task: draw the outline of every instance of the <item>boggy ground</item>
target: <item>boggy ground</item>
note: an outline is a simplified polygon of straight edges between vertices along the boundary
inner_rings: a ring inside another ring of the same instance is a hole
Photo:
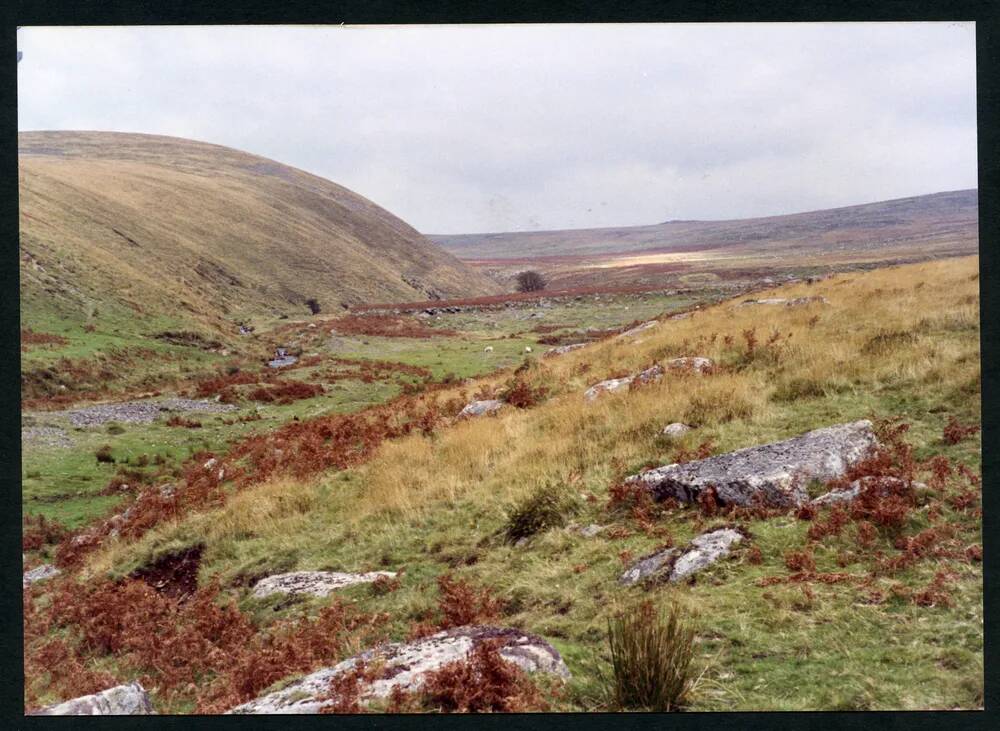
[[[561,651],[574,677],[564,688],[545,688],[549,706],[558,710],[608,710],[606,621],[617,607],[648,598],[659,604],[677,602],[696,631],[696,683],[689,710],[741,710],[977,708],[983,704],[980,464],[978,260],[969,258],[836,276],[813,285],[793,284],[759,296],[825,296],[830,303],[791,307],[722,303],[680,320],[666,320],[632,338],[610,338],[557,358],[540,359],[465,383],[436,383],[420,396],[402,397],[348,428],[328,414],[302,412],[292,428],[243,424],[261,436],[247,446],[230,434],[214,451],[235,477],[207,486],[191,467],[177,483],[212,498],[156,519],[126,539],[109,536],[65,565],[66,573],[30,589],[26,629],[29,703],[38,705],[85,692],[52,669],[72,664],[94,683],[142,678],[160,711],[222,710],[288,678],[334,662],[379,639],[401,639],[454,620],[456,580],[472,590],[471,616],[545,636]],[[864,417],[874,417],[890,450],[881,469],[912,474],[930,488],[904,503],[778,513],[728,512],[712,506],[652,506],[619,487],[620,478],[647,466],[749,446]],[[631,559],[721,524],[736,524],[751,536],[728,558],[680,585],[622,587],[616,580]],[[399,572],[398,585],[349,587],[332,599],[250,598],[249,584],[267,574],[312,569]],[[141,618],[104,614],[99,630],[87,618],[51,609],[72,597],[109,604],[143,595],[184,631],[174,652],[124,639],[142,630]],[[719,368],[703,377],[668,374],[661,381],[585,403],[581,393],[595,382],[685,354],[713,357]],[[198,546],[198,583],[206,594],[179,605],[128,576]],[[525,499],[547,489],[562,495],[542,528],[518,545],[505,534]],[[426,361],[404,349],[410,364],[474,375],[482,340],[451,364],[430,338]],[[453,419],[463,402],[500,393],[521,405],[478,420]],[[356,358],[379,342],[352,334],[338,341],[337,357]],[[368,446],[328,469],[328,449],[343,449],[345,433]],[[696,426],[680,443],[668,443],[658,432],[674,420]],[[238,627],[239,642],[194,621],[226,606],[215,627]],[[504,354],[511,367],[524,357],[519,335]],[[59,554],[55,545],[43,545],[28,558]],[[590,538],[572,524],[606,526]],[[262,678],[246,675],[245,667],[271,669]],[[314,460],[263,457],[279,451]],[[222,658],[205,667],[197,657]],[[302,409],[306,399],[279,408]]]

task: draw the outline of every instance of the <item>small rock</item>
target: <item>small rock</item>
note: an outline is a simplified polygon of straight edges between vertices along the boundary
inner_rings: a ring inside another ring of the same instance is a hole
[[[23,574],[23,587],[31,586],[31,584],[51,578],[60,574],[60,570],[51,564],[43,564]]]
[[[92,695],[83,696],[44,708],[32,715],[155,715],[149,696],[140,683],[135,682],[108,689]]]
[[[632,337],[642,332],[654,327],[659,323],[655,320],[651,320],[643,323],[619,334],[618,338]]]
[[[692,430],[691,426],[679,422],[675,422],[666,426],[661,432],[662,435],[674,440],[681,438],[687,433]]]
[[[587,343],[575,343],[556,347],[549,349],[545,352],[543,357],[552,357],[557,356],[585,347]]]
[[[491,414],[500,410],[504,404],[503,401],[492,399],[487,400],[480,400],[474,401],[466,405],[459,414],[459,417],[473,417]]]
[[[680,357],[669,360],[666,364],[668,368],[678,371],[684,371],[701,374],[708,372],[715,366],[714,362],[711,358],[694,356],[695,357]]]
[[[837,503],[849,503],[858,497],[862,490],[874,484],[883,488],[884,493],[888,487],[901,487],[919,490],[927,489],[927,485],[921,482],[913,482],[908,484],[902,479],[891,477],[885,477],[879,478],[871,476],[866,476],[854,481],[844,490],[833,490],[812,500],[811,505],[819,507],[830,505]]]
[[[594,537],[604,530],[606,526],[596,525],[598,524],[591,524],[579,530],[579,532],[583,537],[590,538]]]
[[[635,376],[635,381],[641,384],[645,384],[659,380],[664,375],[664,368],[658,364],[656,364],[651,367],[644,370]]]
[[[395,578],[396,572],[378,571],[367,573],[318,572],[295,572],[270,576],[260,580],[254,587],[252,594],[255,598],[263,598],[277,593],[293,595],[306,594],[323,598],[335,590],[362,583],[371,583],[382,577]]]
[[[736,530],[725,528],[703,534],[693,539],[689,545],[683,549],[671,548],[655,552],[640,559],[620,577],[621,584],[630,585],[640,582],[654,583],[680,581],[714,563],[729,553],[732,546],[743,540],[743,535]]]
[[[608,392],[613,392],[628,387],[633,379],[632,375],[620,378],[610,379],[595,384],[586,390],[583,397],[590,402],[594,400],[603,393]]]

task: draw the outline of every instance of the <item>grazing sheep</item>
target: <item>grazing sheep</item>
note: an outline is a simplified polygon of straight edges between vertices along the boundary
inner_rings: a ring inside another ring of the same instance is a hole
[[[525,352],[527,353],[531,353],[532,352],[532,348],[530,346],[526,346],[525,348]]]
[[[485,354],[486,353],[490,353],[494,351],[493,346],[486,346],[484,349]]]

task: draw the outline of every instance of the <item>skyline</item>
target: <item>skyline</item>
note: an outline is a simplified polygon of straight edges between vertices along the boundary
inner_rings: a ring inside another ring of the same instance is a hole
[[[359,192],[428,234],[465,233],[645,225],[671,220],[719,220],[788,214],[977,187],[974,23],[820,23],[814,24],[758,24],[535,26],[228,27],[22,28],[19,35],[19,129],[93,129],[170,135],[234,147],[312,172]]]

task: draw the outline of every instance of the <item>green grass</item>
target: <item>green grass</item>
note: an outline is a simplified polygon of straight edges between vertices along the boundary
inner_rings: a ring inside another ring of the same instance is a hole
[[[491,590],[505,602],[501,624],[528,629],[554,642],[574,674],[558,710],[611,710],[605,684],[610,673],[606,618],[617,608],[647,597],[660,607],[678,603],[696,630],[692,710],[871,710],[981,707],[983,700],[981,565],[960,559],[926,559],[870,585],[808,583],[811,597],[796,583],[759,586],[761,578],[788,576],[785,553],[803,548],[810,523],[788,516],[743,522],[753,536],[727,559],[698,574],[694,584],[623,587],[616,582],[628,561],[658,548],[665,538],[643,534],[629,518],[607,512],[608,487],[627,465],[670,460],[678,445],[690,449],[709,439],[718,453],[784,438],[818,427],[870,416],[903,416],[918,459],[939,455],[981,470],[979,437],[944,445],[941,432],[950,415],[965,423],[979,423],[978,332],[957,316],[937,319],[897,355],[858,364],[857,354],[820,335],[782,357],[725,361],[736,375],[713,377],[727,387],[740,378],[759,392],[750,418],[719,419],[719,406],[707,409],[705,424],[672,446],[656,437],[662,424],[676,419],[670,399],[682,396],[666,384],[609,402],[607,409],[572,410],[558,401],[487,423],[490,433],[463,431],[467,439],[492,437],[481,449],[490,453],[449,499],[425,492],[418,506],[371,513],[361,511],[380,476],[372,464],[308,479],[263,485],[233,498],[225,508],[196,514],[152,532],[132,544],[111,547],[92,571],[120,578],[163,553],[203,543],[201,582],[217,577],[259,623],[315,612],[325,601],[256,600],[235,586],[242,577],[295,570],[400,571],[400,589],[378,597],[361,585],[342,593],[362,611],[389,613],[391,637],[400,639],[435,606],[435,578],[449,571]],[[526,337],[488,341],[484,334],[519,332],[524,326],[508,312],[464,316],[463,336],[418,341],[367,338],[334,339],[336,355],[398,360],[461,376],[520,362]],[[103,484],[91,450],[106,441],[122,456],[169,438],[180,455],[195,448],[188,439],[232,440],[239,431],[218,428],[191,434],[154,425],[117,435],[87,435],[88,459],[47,455],[22,469],[42,476],[26,480],[26,492],[58,494],[57,485],[88,475],[98,488]],[[568,517],[578,524],[618,525],[631,531],[622,538],[607,530],[589,539],[565,527],[543,526],[521,546],[511,546],[503,534],[523,495],[552,476],[564,477]],[[343,390],[284,407],[264,407],[269,420],[248,425],[254,431],[335,408],[350,409],[390,398],[396,385],[378,384],[362,395],[359,383],[345,382]],[[424,489],[466,459],[445,430],[393,455],[420,457],[425,451],[443,462],[427,477],[417,462],[390,473],[402,494]],[[873,565],[870,553],[839,561],[845,552],[858,551],[851,526],[841,536],[824,539],[814,550],[817,571],[866,575]],[[613,343],[582,354],[594,368],[581,379],[599,378],[603,369],[644,363],[649,354],[634,344]],[[891,594],[893,584],[920,590],[943,568],[951,571],[952,606],[921,607]],[[680,546],[716,522],[681,507],[657,523]],[[954,528],[963,546],[981,543],[980,518],[945,507],[942,522]],[[739,333],[725,307],[680,325],[708,339],[710,330]],[[793,377],[838,385],[811,396],[774,398]],[[572,360],[553,359],[548,377],[571,397],[584,381],[570,378]],[[656,330],[642,349],[680,348],[672,323]],[[535,440],[532,451],[509,452],[537,461],[521,472],[504,450],[514,439]],[[571,437],[575,451],[545,452],[548,432]],[[909,536],[931,525],[925,510],[915,510],[904,530]],[[814,331],[804,326],[809,313],[782,312],[781,317],[798,318],[795,342]],[[875,548],[894,555],[892,534],[878,536]],[[881,604],[866,603],[864,593],[873,588],[887,594]],[[65,460],[62,482],[51,477],[56,458]],[[851,366],[816,371],[835,356]],[[481,348],[492,343],[494,360],[487,364]],[[761,563],[749,561],[750,546],[760,549]],[[546,313],[555,322],[569,322],[567,313]],[[901,305],[891,312],[897,318],[914,314]],[[597,313],[587,309],[583,323],[594,323]],[[921,291],[938,302],[943,295]],[[831,319],[830,332],[842,329]]]

